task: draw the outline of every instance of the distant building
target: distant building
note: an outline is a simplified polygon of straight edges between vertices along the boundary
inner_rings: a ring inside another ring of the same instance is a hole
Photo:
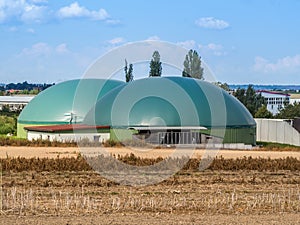
[[[290,97],[290,104],[299,103],[300,103],[300,94],[291,94]]]
[[[66,125],[38,126],[31,126],[23,128],[27,131],[27,139],[31,141],[40,139],[43,140],[53,141],[66,142],[79,142],[82,140],[87,140],[91,142],[103,142],[107,141],[110,137],[109,129],[110,131],[110,126],[89,126],[81,124],[64,124]]]
[[[35,96],[31,96],[25,95],[27,96],[0,96],[0,110],[2,110],[4,106],[8,106],[9,110],[12,111],[22,110]]]
[[[269,111],[274,115],[278,114],[279,113],[281,109],[283,109],[285,104],[289,104],[290,102],[290,95],[288,94],[282,94],[284,93],[269,91],[261,90],[256,92],[259,93],[266,99],[267,107],[268,111]]]

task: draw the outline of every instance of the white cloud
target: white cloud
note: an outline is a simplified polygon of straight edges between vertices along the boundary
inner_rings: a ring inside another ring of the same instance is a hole
[[[107,13],[105,9],[100,9],[97,11],[91,11],[82,6],[79,5],[78,2],[74,2],[68,6],[63,7],[59,9],[58,14],[57,12],[58,17],[63,18],[88,18],[94,20],[104,20],[109,18],[109,14]]]
[[[195,21],[195,24],[200,27],[204,28],[215,29],[219,29],[219,30],[228,28],[229,27],[229,23],[223,20],[217,19],[213,17],[202,17],[204,18],[199,18],[199,19]]]
[[[86,8],[79,6],[79,5],[76,1],[74,4],[73,2],[70,6],[66,6],[59,9],[58,14],[59,16],[63,18],[80,17],[86,16],[90,13],[89,12]]]
[[[40,6],[41,1],[19,0],[0,0],[0,23],[2,23],[11,20],[15,20],[24,22],[28,23],[37,22],[41,22],[45,18],[47,10],[47,6],[41,5]]]
[[[196,42],[193,40],[188,40],[183,42],[179,42],[176,44],[184,48],[189,49],[194,49],[196,45]]]
[[[224,47],[222,45],[213,43],[208,43],[210,44],[204,45],[199,44],[199,46],[198,46],[201,52],[207,53],[211,53],[216,56],[222,56],[227,54],[225,50],[224,52]]]
[[[24,48],[21,53],[20,55],[23,56],[37,56],[46,55],[50,54],[52,50],[50,46],[47,44],[42,42],[34,44],[31,48]]]
[[[0,77],[10,73],[9,79],[19,79],[23,77],[26,79],[35,79],[45,80],[46,78],[52,82],[62,81],[60,79],[72,79],[81,77],[88,66],[93,62],[95,58],[104,53],[103,51],[98,48],[85,48],[77,52],[71,50],[66,43],[52,44],[44,42],[39,42],[25,48],[19,52],[19,54],[13,56],[12,60],[0,61]]]
[[[48,0],[30,0],[30,2],[35,3],[48,3]]]
[[[115,19],[110,19],[106,20],[106,23],[110,25],[117,25],[121,24],[121,20]]]
[[[9,30],[10,32],[14,32],[18,31],[18,28],[14,26],[10,27]]]
[[[34,34],[35,32],[36,31],[32,28],[27,29],[27,32],[30,33]]]
[[[56,52],[60,54],[64,54],[69,52],[68,47],[67,49],[67,44],[63,43],[63,44],[58,45],[55,49]]]
[[[266,59],[262,57],[258,56],[255,59],[255,63],[253,67],[255,71],[266,73],[279,72],[283,72],[292,71],[296,69],[300,69],[300,55],[297,55],[293,56],[289,56],[279,59],[275,62],[273,62],[273,63]]]
[[[18,55],[22,57],[25,56],[35,57],[46,56],[61,54],[70,53],[70,52],[67,47],[67,44],[63,43],[58,45],[55,47],[53,47],[46,43],[40,42],[33,45],[29,48],[24,48],[20,54]]]
[[[24,11],[21,16],[21,20],[25,22],[30,22],[41,23],[44,18],[45,17],[47,8],[44,6],[29,5],[24,8]]]
[[[122,22],[118,20],[111,19],[109,15],[105,9],[93,10],[89,10],[77,2],[72,3],[69,5],[61,8],[56,12],[50,11],[47,0],[0,0],[0,23],[8,22],[13,21],[20,21],[26,23],[39,23],[43,22],[47,19],[57,16],[62,19],[67,18],[87,18],[93,20],[105,20],[109,24],[116,25]]]
[[[121,37],[117,37],[117,38],[112,39],[108,41],[109,44],[116,45],[120,44],[125,42],[125,39]]]
[[[4,21],[5,21],[5,20],[7,16],[4,11],[1,7],[1,4],[0,7],[0,23]]]
[[[148,41],[159,41],[160,39],[160,37],[159,37],[155,35],[156,36],[151,36],[146,39]]]

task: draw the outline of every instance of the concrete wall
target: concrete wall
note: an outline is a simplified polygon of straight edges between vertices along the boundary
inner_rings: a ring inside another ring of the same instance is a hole
[[[293,128],[291,124],[286,121],[278,119],[255,119],[255,120],[257,124],[257,141],[264,142],[269,142],[287,144],[298,146],[300,146],[300,133],[294,128]]]
[[[103,142],[107,141],[110,137],[110,133],[81,133],[83,134],[78,133],[74,134],[75,133],[46,133],[40,132],[28,131],[27,135],[27,139],[31,141],[40,139],[45,140],[53,141],[66,142],[70,142],[75,141],[77,142],[83,139],[87,139],[91,142],[97,141],[99,142]]]

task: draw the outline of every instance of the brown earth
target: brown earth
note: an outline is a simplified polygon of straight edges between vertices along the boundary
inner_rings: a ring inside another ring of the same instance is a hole
[[[62,224],[78,224],[114,224],[119,225],[134,224],[138,225],[151,224],[170,224],[174,225],[185,224],[196,224],[233,225],[244,225],[242,224],[253,225],[267,224],[276,225],[293,225],[300,224],[300,216],[297,214],[264,215],[200,215],[197,213],[175,214],[165,213],[138,213],[117,213],[95,215],[89,216],[90,215],[72,216],[44,216],[46,215],[36,216],[16,217],[8,216],[4,218],[0,216],[1,224],[22,224],[26,225],[37,224],[35,225],[51,224],[55,225]]]
[[[193,157],[200,157],[205,154],[211,156],[221,156],[224,158],[239,158],[244,156],[248,157],[250,156],[254,158],[258,157],[275,159],[278,158],[283,158],[288,156],[300,159],[300,152],[294,151],[262,151],[254,150],[256,151],[242,150],[201,150],[197,149],[192,151],[188,149],[157,149],[135,148],[120,148],[114,147],[112,148],[101,148],[101,152],[103,151],[104,154],[126,155],[132,153],[137,156],[145,158],[151,158],[164,157],[172,156],[172,154],[177,154],[178,156],[185,155],[191,155],[191,151],[193,153]],[[22,147],[4,146],[0,146],[0,158],[13,157],[21,157],[30,158],[34,157],[45,158],[56,158],[57,156],[64,157],[76,157],[80,151],[81,152],[99,151],[99,148],[87,148],[69,147],[65,148],[59,147]]]

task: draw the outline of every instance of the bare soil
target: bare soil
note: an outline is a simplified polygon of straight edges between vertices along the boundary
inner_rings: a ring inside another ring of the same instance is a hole
[[[67,216],[30,216],[22,217],[7,216],[4,221],[0,216],[1,221],[0,224],[22,224],[26,225],[37,224],[35,225],[51,224],[55,225],[62,224],[76,225],[83,224],[113,224],[120,225],[133,224],[137,225],[152,224],[170,224],[174,225],[183,224],[196,224],[233,225],[239,225],[243,224],[252,225],[268,224],[277,225],[282,225],[287,224],[294,225],[300,223],[300,216],[296,214],[262,215],[203,215],[196,213],[179,214],[163,213],[120,213],[116,212],[116,213],[93,215]]]
[[[221,156],[226,159],[231,158],[251,157],[255,158],[259,157],[264,158],[269,158],[274,159],[279,158],[283,158],[288,156],[300,159],[300,152],[294,151],[265,151],[235,150],[223,150],[213,149],[201,150],[197,149],[193,150],[189,149],[157,149],[135,148],[121,147],[123,148],[112,147],[114,148],[101,148],[101,152],[102,151],[107,154],[124,155],[132,153],[137,156],[145,158],[154,158],[161,157],[165,158],[171,156],[175,154],[180,155],[187,155],[198,158],[202,157],[204,155],[217,156]],[[24,147],[4,146],[0,146],[0,158],[13,157],[21,157],[30,158],[34,157],[45,158],[57,158],[57,156],[61,157],[76,157],[80,152],[93,151],[99,151],[99,148],[88,148],[68,147],[64,148],[60,147]]]

